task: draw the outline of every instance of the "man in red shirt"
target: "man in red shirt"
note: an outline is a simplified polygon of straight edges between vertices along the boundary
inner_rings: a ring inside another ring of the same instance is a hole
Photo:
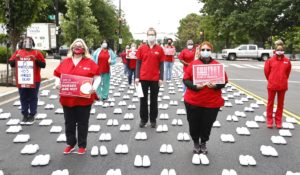
[[[130,48],[129,47],[127,44],[125,51],[124,49],[123,52],[122,52],[118,55],[121,57],[123,65],[124,65],[124,75],[127,76],[128,74],[128,67],[126,57],[126,50]]]
[[[16,66],[16,62],[22,58],[30,58],[35,61],[34,72],[34,76],[35,88],[22,88],[24,87],[19,88],[19,92],[21,105],[21,112],[23,116],[23,118],[21,124],[26,124],[30,125],[34,123],[34,117],[37,112],[38,95],[41,79],[40,70],[41,68],[45,68],[46,64],[43,54],[40,51],[32,49],[35,45],[34,41],[31,37],[27,37],[20,43],[21,48],[14,53],[9,60],[11,67],[15,67]]]
[[[126,61],[128,65],[127,64],[128,70],[128,84],[130,85],[132,84],[132,80],[136,79],[134,78],[136,77],[135,73],[136,65],[136,60],[137,60],[136,56],[137,48],[136,50],[136,45],[137,44],[133,43],[131,44],[131,48],[126,51],[126,59],[127,59]],[[132,77],[133,75],[134,79],[132,79]]]
[[[164,62],[164,78],[166,81],[170,81],[172,77],[172,69],[174,60],[174,56],[176,51],[175,47],[172,45],[173,41],[170,37],[168,40],[167,38],[167,44],[164,48],[164,52],[166,56],[165,55]]]
[[[156,127],[156,119],[158,115],[158,110],[157,99],[159,90],[159,86],[163,83],[163,74],[164,70],[163,61],[165,55],[162,47],[156,44],[156,32],[154,28],[149,28],[147,32],[148,44],[141,45],[138,50],[136,56],[137,56],[136,79],[136,84],[141,83],[142,88],[144,96],[140,100],[140,115],[141,121],[139,126],[142,128],[145,127],[148,121],[148,90],[150,87],[150,119],[151,127],[154,128]]]

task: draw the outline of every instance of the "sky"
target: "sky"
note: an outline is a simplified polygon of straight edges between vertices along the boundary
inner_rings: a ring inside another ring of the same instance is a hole
[[[135,39],[145,39],[146,35],[144,34],[140,34],[138,33],[146,32],[149,27],[154,27],[158,33],[162,33],[157,37],[168,35],[167,37],[172,37],[170,33],[176,33],[179,26],[179,21],[186,16],[191,13],[195,13],[200,14],[199,12],[203,4],[198,3],[198,0],[121,0],[121,6],[122,10],[125,14],[126,21],[129,25],[131,33]],[[119,0],[112,0],[116,7],[119,8]]]

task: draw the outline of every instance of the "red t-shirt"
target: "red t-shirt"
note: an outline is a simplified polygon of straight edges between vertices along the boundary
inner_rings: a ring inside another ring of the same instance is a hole
[[[121,52],[119,56],[121,57],[122,61],[123,64],[127,64],[126,56],[126,52],[124,51],[122,52]]]
[[[135,70],[136,68],[136,64],[137,60],[135,59],[128,59],[127,63],[128,61],[128,65],[131,70]]]
[[[65,58],[60,64],[54,71],[54,76],[59,77],[63,74],[69,74],[88,77],[93,77],[100,74],[100,70],[98,66],[93,60],[88,58],[84,58],[75,66],[72,60],[72,58]],[[60,103],[64,106],[72,107],[77,106],[84,106],[91,105],[97,97],[96,93],[92,94],[90,98],[74,97],[72,97],[60,96]]]
[[[102,49],[98,57],[98,65],[100,69],[100,73],[102,74],[103,73],[109,73],[110,69],[110,65],[109,65],[108,61],[110,57],[109,52],[108,50],[104,50]]]
[[[184,96],[184,101],[192,105],[201,107],[210,108],[218,108],[224,105],[224,99],[222,98],[222,94],[221,89],[217,89],[209,88],[206,85],[204,88],[198,91],[195,91],[188,88],[187,89]],[[189,80],[193,81],[193,65],[197,65],[202,64],[204,63],[198,59],[191,62],[185,71],[183,79],[185,80]],[[208,64],[220,64],[220,63],[214,60],[213,60]],[[228,80],[226,72],[225,73],[225,82],[228,82]]]
[[[140,76],[140,80],[157,81],[160,79],[160,63],[164,61],[163,60],[165,56],[164,52],[161,46],[157,45],[154,45],[153,48],[150,48],[150,46],[146,44],[145,44],[140,47],[139,48],[136,55],[137,57],[137,59],[141,60]]]
[[[167,53],[165,53],[165,56],[164,61],[170,62],[174,62],[174,55],[167,55]],[[175,49],[175,47],[174,46],[170,46],[168,45],[164,48],[171,48]],[[175,53],[174,52],[174,54],[175,54]]]
[[[45,60],[43,55],[40,51],[36,50],[32,50],[28,51],[24,49],[20,49],[22,50],[18,50],[10,57],[9,61],[13,61],[17,59],[16,55],[18,54],[22,57],[26,57],[33,56],[37,59],[40,60],[40,61],[45,63]],[[37,82],[41,82],[41,78],[40,71],[41,68],[36,65],[35,64],[34,77],[34,81]]]
[[[180,54],[178,55],[178,59],[185,61],[187,63],[189,63],[193,61],[195,56],[195,51],[194,47],[192,50],[190,50],[186,48],[187,49],[182,50]],[[185,72],[188,66],[184,65],[183,67],[183,71]]]

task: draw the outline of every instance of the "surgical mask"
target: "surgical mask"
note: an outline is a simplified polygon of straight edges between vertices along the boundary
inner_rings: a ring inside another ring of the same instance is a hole
[[[153,35],[149,35],[147,39],[148,39],[148,43],[150,44],[154,44],[156,40],[156,37]]]
[[[131,50],[135,50],[137,48],[135,47],[131,47]]]
[[[33,45],[32,40],[28,38],[26,38],[23,42],[23,46],[22,47],[26,49],[32,49]]]
[[[285,54],[284,53],[284,51],[275,51],[275,54],[280,56],[281,55]]]
[[[101,47],[103,48],[107,48],[108,44],[106,43],[102,43]]]
[[[188,45],[187,47],[190,51],[193,47],[193,45]]]
[[[205,58],[209,58],[211,55],[211,51],[203,50],[205,51],[201,51],[201,57]]]
[[[84,49],[80,47],[75,48],[73,49],[73,53],[79,55],[84,53]]]

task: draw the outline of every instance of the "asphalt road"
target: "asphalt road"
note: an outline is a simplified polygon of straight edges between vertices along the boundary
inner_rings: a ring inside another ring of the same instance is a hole
[[[56,170],[68,169],[71,175],[93,175],[97,174],[104,175],[110,169],[120,168],[123,175],[159,175],[164,168],[174,168],[178,175],[212,175],[221,174],[223,169],[235,169],[239,175],[283,175],[289,170],[295,172],[300,172],[300,138],[299,125],[294,125],[295,129],[291,131],[293,137],[285,137],[288,145],[276,145],[271,142],[270,137],[279,135],[278,129],[267,129],[264,123],[259,123],[259,129],[250,129],[251,136],[241,136],[236,133],[236,127],[245,126],[246,121],[254,120],[254,115],[262,115],[265,110],[265,106],[261,106],[253,112],[246,112],[246,118],[239,118],[239,122],[232,122],[226,121],[227,115],[233,115],[235,111],[243,111],[245,106],[248,106],[256,100],[251,100],[243,105],[236,105],[233,98],[229,100],[234,107],[225,107],[220,111],[217,119],[221,124],[221,128],[213,128],[208,146],[208,158],[211,162],[208,166],[192,164],[192,142],[177,142],[177,133],[182,132],[188,132],[188,124],[185,115],[176,115],[176,109],[184,109],[183,101],[181,103],[182,93],[178,91],[176,81],[181,82],[177,75],[182,69],[176,64],[174,70],[176,76],[172,82],[175,88],[176,94],[168,94],[168,88],[171,84],[165,83],[164,95],[169,95],[171,99],[179,101],[179,106],[171,106],[166,110],[159,109],[159,114],[168,112],[170,120],[157,120],[158,124],[167,124],[169,129],[168,133],[159,133],[148,127],[142,129],[138,127],[139,121],[139,103],[133,103],[138,107],[134,110],[128,110],[126,106],[121,107],[117,105],[128,89],[121,93],[121,97],[115,97],[115,107],[103,108],[95,105],[96,114],[90,116],[90,124],[101,124],[101,132],[88,134],[88,152],[84,155],[71,154],[63,156],[64,143],[56,143],[59,134],[50,134],[50,126],[64,126],[63,115],[54,113],[56,108],[61,107],[57,99],[52,100],[47,97],[38,97],[47,104],[52,103],[56,106],[54,110],[44,110],[44,106],[39,106],[38,113],[47,113],[47,118],[53,120],[53,124],[49,126],[39,126],[39,120],[32,126],[24,126],[22,131],[18,134],[30,134],[31,138],[28,143],[12,143],[17,134],[7,134],[6,132],[8,120],[0,120],[0,169],[7,175],[49,175]],[[254,80],[264,80],[262,69],[246,68],[239,68],[229,64],[248,64],[255,65],[264,63],[253,61],[221,62],[225,64],[230,81],[266,99],[265,81],[251,81]],[[286,100],[286,108],[296,114],[300,115],[300,109],[297,109],[297,99],[300,99],[296,89],[297,83],[290,83],[290,88]],[[49,165],[41,167],[32,167],[31,162],[37,154],[51,154],[51,159]],[[137,168],[133,165],[136,154],[143,155],[149,155],[151,162],[151,168]],[[260,152],[260,145],[272,145],[277,151],[280,157],[264,157]],[[21,119],[20,110],[11,102],[0,106],[4,112],[11,112],[13,118]],[[108,149],[108,156],[91,157],[90,152],[93,145],[99,146],[104,144]],[[257,162],[257,166],[241,166],[238,159],[240,154],[253,156]],[[40,150],[34,155],[21,155],[20,151],[27,144],[39,144]],[[118,119],[119,126],[106,126],[107,120],[96,120],[97,113],[107,113],[108,118]],[[117,144],[127,144],[129,148],[129,153],[125,155],[118,155],[113,152]],[[127,81],[122,75],[122,65],[116,65],[114,71],[113,80],[122,79],[121,84]],[[162,154],[158,151],[163,143],[172,145],[174,150],[173,154]],[[233,134],[236,143],[223,143],[220,139],[220,134]],[[137,141],[133,138],[138,131],[145,131],[149,138],[145,141]],[[112,140],[108,142],[99,142],[100,133],[112,133]],[[131,132],[120,132],[119,128],[121,124],[131,124]],[[183,118],[183,126],[172,126],[171,123],[174,118]],[[133,112],[135,120],[124,120],[123,116],[128,112]],[[293,70],[291,80],[299,82],[299,72]],[[114,108],[119,108],[123,109],[123,114],[113,114]],[[49,86],[50,94],[58,94]],[[126,101],[128,106],[131,102],[132,94],[130,94],[131,99]],[[113,92],[117,92],[120,88],[116,86]],[[159,103],[169,103],[168,99]],[[232,94],[232,91],[222,95]],[[247,81],[243,79],[252,79]]]

